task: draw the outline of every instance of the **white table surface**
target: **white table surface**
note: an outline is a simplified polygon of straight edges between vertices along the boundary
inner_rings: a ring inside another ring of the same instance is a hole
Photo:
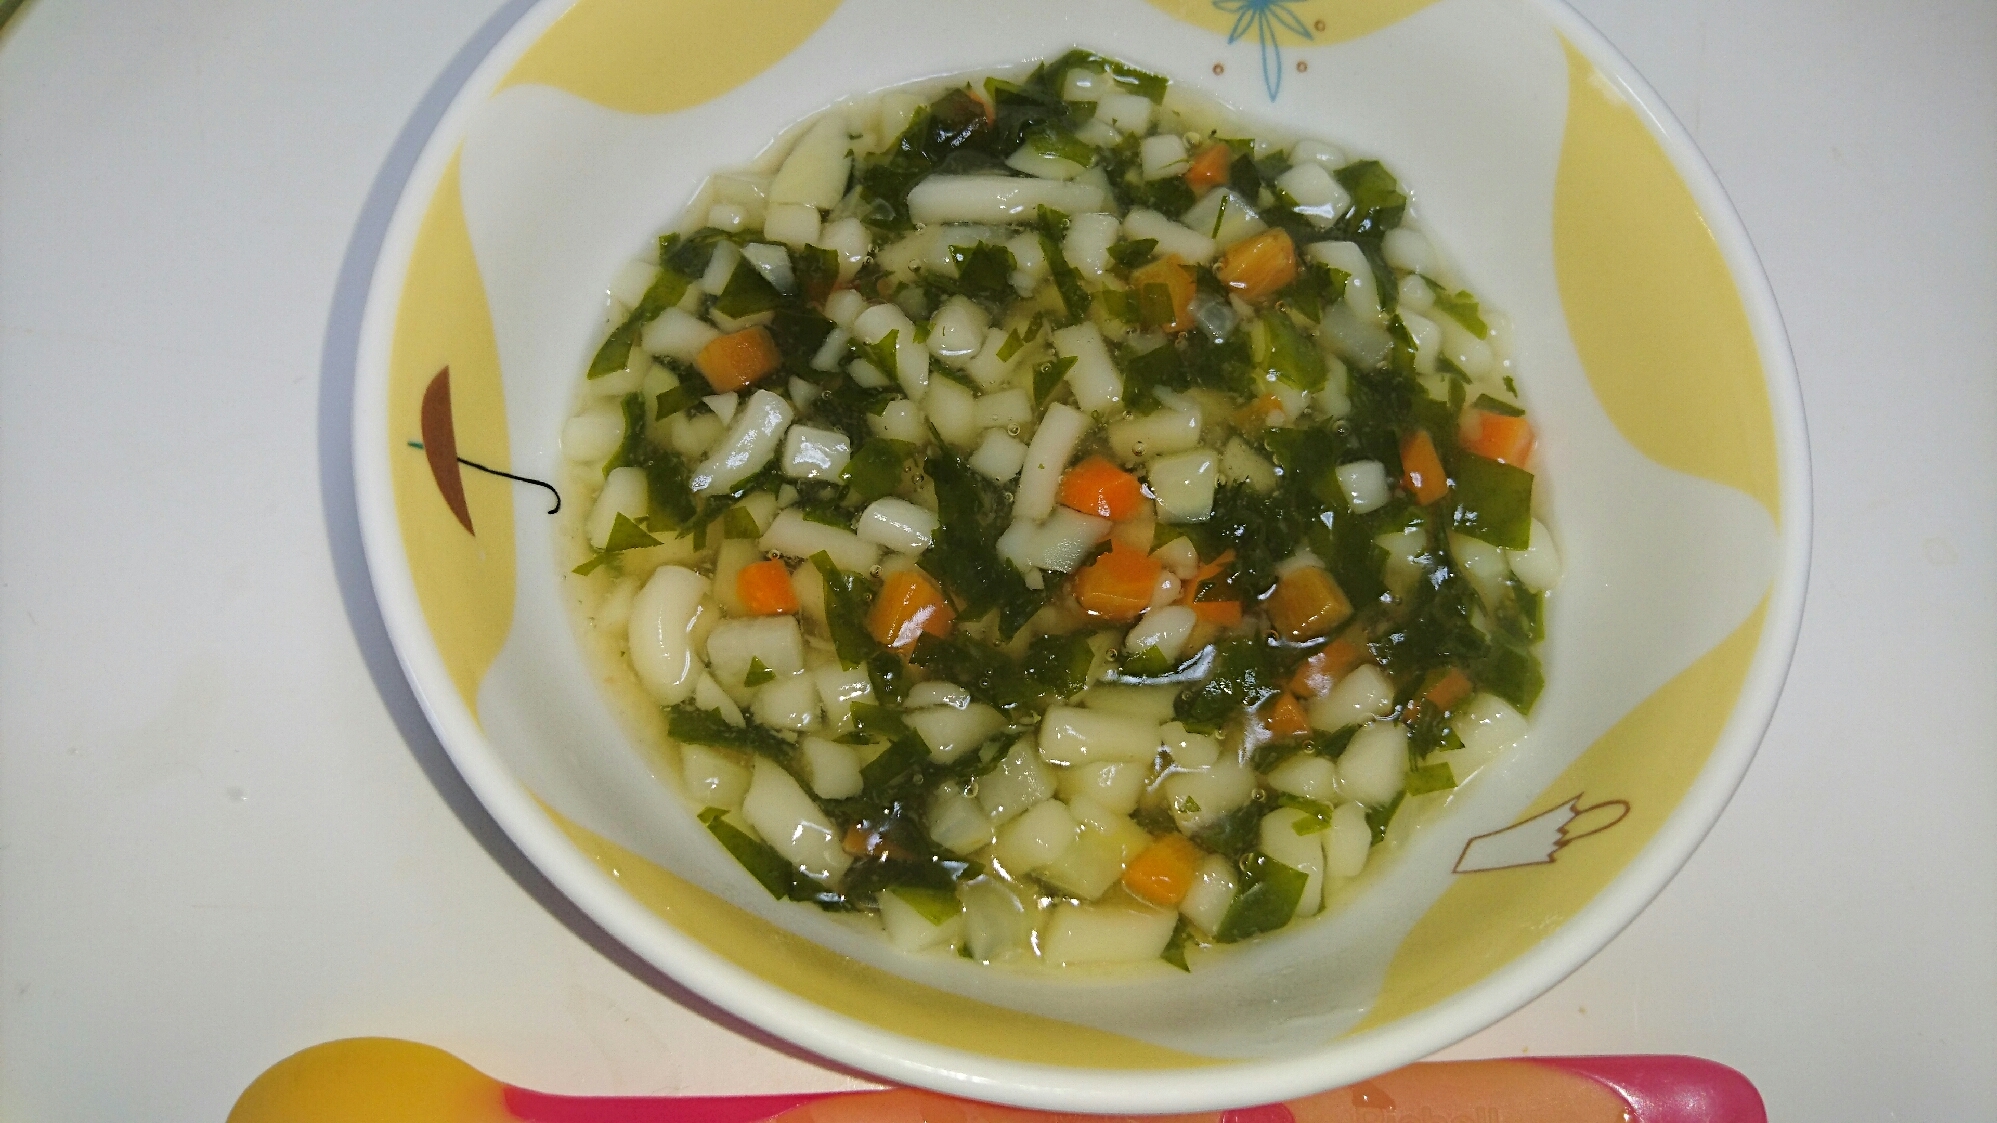
[[[357,542],[346,441],[353,333],[375,240],[418,143],[425,94],[463,78],[466,43],[490,40],[496,0],[317,0],[285,3],[31,0],[0,39],[0,1120],[217,1121],[256,1073],[294,1049],[341,1036],[388,1033],[442,1045],[513,1083],[602,1094],[800,1090],[858,1084],[692,1000],[595,930],[526,865],[476,804],[430,734],[386,646]],[[1997,8],[1988,1],[1582,0],[1579,6],[1655,85],[1705,149],[1758,246],[1790,329],[1815,446],[1816,557],[1800,647],[1774,726],[1726,816],[1664,895],[1600,955],[1539,1000],[1444,1056],[1682,1051],[1747,1072],[1780,1120],[1997,1120],[1997,287]]]

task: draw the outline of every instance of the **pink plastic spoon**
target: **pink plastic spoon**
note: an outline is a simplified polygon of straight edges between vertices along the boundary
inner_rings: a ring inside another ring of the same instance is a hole
[[[535,1092],[495,1081],[442,1049],[388,1038],[355,1038],[310,1047],[275,1064],[247,1088],[228,1116],[228,1123],[823,1123],[1113,1123],[1140,1117],[1081,1116],[1002,1107],[912,1090],[741,1097],[579,1097]],[[1767,1123],[1760,1095],[1742,1074],[1714,1062],[1679,1056],[1610,1056],[1418,1063],[1355,1085],[1283,1103],[1228,1111],[1142,1118],[1173,1123],[1385,1123],[1392,1120],[1497,1123],[1502,1120],[1531,1120],[1535,1123]]]

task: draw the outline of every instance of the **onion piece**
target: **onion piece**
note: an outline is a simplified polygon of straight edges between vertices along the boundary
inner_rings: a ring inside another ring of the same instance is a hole
[[[742,815],[761,837],[791,864],[818,881],[829,884],[841,877],[854,859],[842,850],[832,822],[790,774],[772,760],[760,757],[754,763],[751,782],[743,802]]]
[[[776,456],[784,430],[795,415],[789,402],[768,390],[759,390],[743,405],[720,445],[696,471],[690,482],[690,488],[697,495],[707,491],[728,492]]]
[[[692,697],[697,680],[706,670],[693,653],[693,635],[702,622],[702,605],[710,587],[707,578],[680,566],[663,566],[655,571],[633,601],[627,636],[630,661],[642,685],[661,705],[672,706]]]
[[[1049,407],[1030,445],[1014,500],[1013,512],[1015,520],[1039,521],[1046,518],[1054,508],[1061,477],[1077,443],[1088,426],[1088,419],[1084,414],[1063,403],[1056,403]]]
[[[864,541],[850,530],[805,519],[801,512],[793,508],[778,513],[770,528],[758,541],[758,547],[766,552],[774,551],[794,558],[809,558],[820,552],[826,552],[834,565],[845,571],[865,573],[880,559],[881,546]]]
[[[908,193],[908,204],[913,221],[922,224],[953,222],[1007,223],[1032,220],[1042,206],[1072,214],[1102,211],[1108,193],[1085,180],[1057,180],[986,175],[956,175],[934,174],[917,183]]]

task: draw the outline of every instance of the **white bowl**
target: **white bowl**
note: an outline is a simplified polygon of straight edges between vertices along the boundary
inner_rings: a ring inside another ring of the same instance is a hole
[[[428,141],[400,200],[373,275],[356,377],[355,458],[361,519],[375,591],[405,669],[444,745],[500,825],[550,879],[617,938],[697,993],[785,1039],[891,1080],[1015,1104],[1083,1111],[1180,1111],[1271,1101],[1366,1078],[1461,1039],[1530,1001],[1600,948],[1658,892],[1721,812],[1770,718],[1796,636],[1808,559],[1807,453],[1795,377],[1773,300],[1737,218],[1684,132],[1614,50],[1555,0],[1094,0],[1090,4],[773,0],[758,12],[685,0],[549,0],[530,9],[473,73]],[[1298,134],[1316,134],[1388,163],[1473,290],[1510,314],[1568,572],[1550,608],[1546,687],[1527,742],[1478,775],[1360,882],[1338,914],[1243,948],[1203,971],[1064,979],[899,954],[804,907],[774,902],[705,834],[582,653],[569,618],[546,491],[466,469],[422,449],[424,396],[446,367],[456,455],[532,478],[559,479],[558,429],[601,330],[605,281],[680,211],[708,171],[749,163],[777,132],[837,98],[914,79],[1046,57],[1078,44],[1127,58]],[[461,477],[462,520],[439,488]]]

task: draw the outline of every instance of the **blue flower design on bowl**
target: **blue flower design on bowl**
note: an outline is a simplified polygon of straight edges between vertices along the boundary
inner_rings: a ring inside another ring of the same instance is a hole
[[[1277,35],[1277,25],[1307,39],[1313,38],[1310,28],[1289,8],[1301,0],[1213,0],[1214,7],[1222,12],[1233,13],[1236,17],[1227,39],[1230,45],[1245,38],[1252,30],[1259,44],[1261,65],[1265,88],[1272,102],[1279,96],[1283,78],[1283,66]]]

